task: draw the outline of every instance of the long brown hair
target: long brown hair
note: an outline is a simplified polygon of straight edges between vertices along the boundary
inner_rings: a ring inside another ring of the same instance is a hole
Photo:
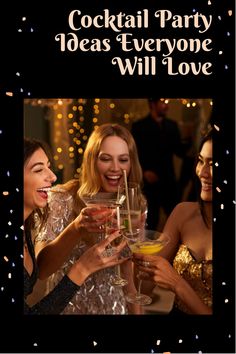
[[[24,138],[24,166],[30,158],[34,153],[36,151],[40,149],[42,149],[50,160],[51,160],[51,153],[49,147],[46,143],[36,139],[26,138]],[[36,223],[39,227],[39,231],[42,228],[47,218],[48,214],[48,206],[44,207],[46,208],[38,208],[34,210],[33,211],[28,217],[25,221],[25,225],[24,225],[26,233],[30,233],[30,231],[36,227]]]
[[[200,182],[198,177],[197,179],[198,198],[198,200],[201,214],[204,222],[209,229],[211,224],[207,217],[205,209],[205,202],[201,199],[200,192]],[[213,143],[213,128],[210,128],[202,137],[200,143],[198,151],[198,155],[197,158],[195,166],[196,164],[197,166],[198,158],[203,146],[207,141],[212,141]]]

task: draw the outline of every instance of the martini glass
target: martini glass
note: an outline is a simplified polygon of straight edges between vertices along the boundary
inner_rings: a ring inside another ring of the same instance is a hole
[[[132,253],[139,253],[149,255],[157,255],[169,241],[169,237],[166,233],[162,233],[155,230],[151,230],[141,229],[143,230],[136,229],[138,230],[132,232],[132,233],[128,232],[124,232],[123,235],[126,239],[130,249]],[[138,281],[138,289],[136,293],[128,293],[126,296],[126,300],[131,303],[142,305],[148,305],[152,302],[152,298],[150,296],[141,293],[141,287],[142,281],[137,275]]]

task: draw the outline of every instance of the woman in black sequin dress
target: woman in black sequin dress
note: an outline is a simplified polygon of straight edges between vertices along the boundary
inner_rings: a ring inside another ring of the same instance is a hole
[[[35,225],[35,218],[34,212],[37,211],[37,215],[41,218],[41,225],[43,225],[47,209],[47,193],[57,178],[51,170],[46,146],[41,141],[26,139],[24,141],[24,300],[31,293],[37,280],[39,271],[37,261],[31,236],[31,231]],[[121,260],[117,260],[121,250],[125,247],[125,243],[120,244],[113,255],[109,257],[104,257],[104,249],[119,235],[115,232],[106,239],[90,248],[68,271],[55,288],[45,297],[31,308],[27,304],[25,300],[24,305],[24,314],[59,314],[66,306],[75,293],[90,274],[104,268],[113,266],[122,263],[125,259]],[[84,225],[89,215],[89,208],[85,208],[83,214],[72,223],[68,227],[64,232],[64,235],[56,245],[56,250],[66,248],[66,237],[73,237],[78,239],[79,235],[78,225],[82,225],[84,219]],[[100,224],[94,221],[94,226],[99,227]],[[108,213],[104,211],[104,219]]]

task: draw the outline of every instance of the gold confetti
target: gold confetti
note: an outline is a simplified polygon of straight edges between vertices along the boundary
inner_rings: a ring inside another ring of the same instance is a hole
[[[13,92],[6,92],[6,96],[8,96],[12,97],[13,96]]]

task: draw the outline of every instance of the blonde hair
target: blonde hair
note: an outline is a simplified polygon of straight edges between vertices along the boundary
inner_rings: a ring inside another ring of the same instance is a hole
[[[82,198],[84,196],[91,196],[96,194],[100,191],[102,183],[97,168],[97,163],[96,163],[101,147],[101,145],[105,138],[111,136],[117,136],[124,140],[127,144],[130,158],[130,172],[128,176],[128,181],[138,183],[140,186],[142,182],[142,172],[138,157],[136,145],[131,133],[125,127],[115,124],[106,123],[106,124],[101,125],[95,130],[91,134],[84,152],[82,165],[81,166],[81,173],[79,179],[73,179],[69,181],[62,186],[62,191],[68,192],[74,196],[73,204],[73,208],[75,215],[79,214],[81,210],[85,205]],[[81,239],[91,246],[95,241],[88,233],[84,233],[81,237]]]
[[[142,177],[142,172],[138,157],[136,145],[132,135],[129,130],[122,126],[118,124],[113,124],[107,123],[100,126],[92,132],[89,139],[84,153],[83,160],[81,168],[80,183],[80,187],[77,194],[80,197],[85,195],[90,196],[94,195],[100,191],[101,187],[101,182],[100,177],[98,173],[96,161],[103,141],[106,137],[112,136],[116,136],[121,138],[127,143],[129,152],[131,169],[128,177],[128,181],[136,182],[141,185]]]

